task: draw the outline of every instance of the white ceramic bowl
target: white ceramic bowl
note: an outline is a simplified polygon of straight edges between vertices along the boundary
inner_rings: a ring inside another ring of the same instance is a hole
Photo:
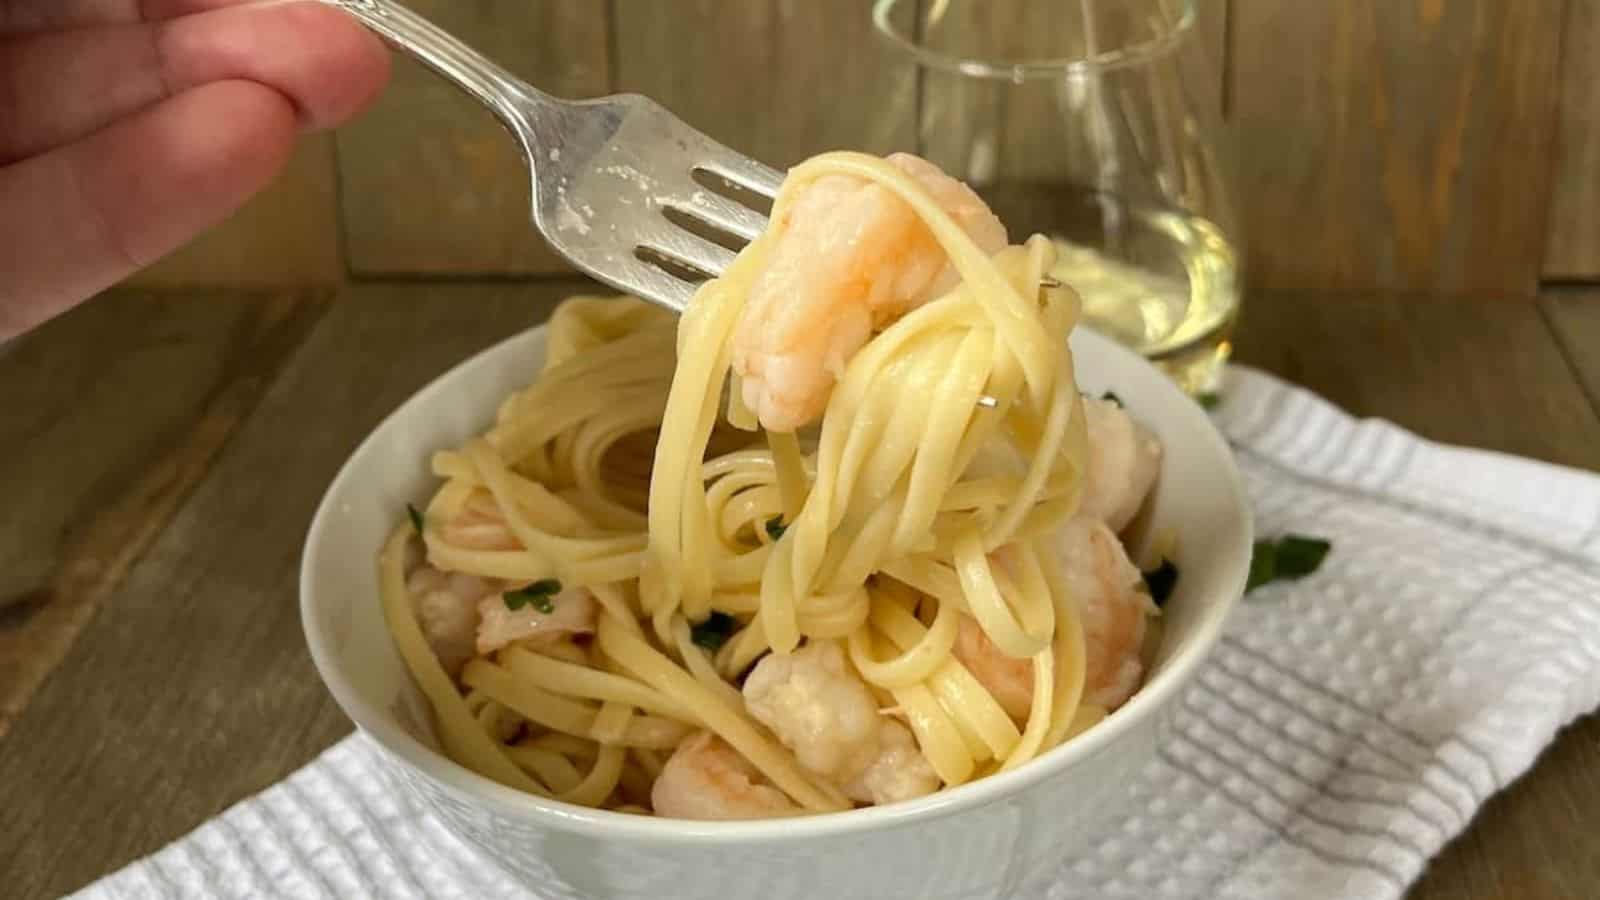
[[[487,350],[445,374],[401,406],[362,443],[332,482],[311,525],[301,567],[302,620],[315,665],[344,712],[381,747],[395,781],[452,829],[543,896],[606,898],[823,898],[833,900],[1010,896],[1086,846],[1118,802],[1120,790],[1151,757],[1170,725],[1175,700],[1218,639],[1226,616],[1243,592],[1250,554],[1251,528],[1247,502],[1229,450],[1200,408],[1142,359],[1099,335],[1080,329],[1072,339],[1081,386],[1091,394],[1111,390],[1161,438],[1167,452],[1149,516],[1152,527],[1176,529],[1181,577],[1168,604],[1162,647],[1145,685],[1127,704],[1082,736],[1019,769],[911,802],[823,816],[756,822],[690,822],[625,815],[569,806],[511,790],[459,766],[437,750],[428,709],[392,644],[379,604],[374,556],[409,502],[421,503],[436,485],[426,466],[431,450],[458,445],[487,426],[503,396],[533,379],[543,360],[544,330],[538,327]]]

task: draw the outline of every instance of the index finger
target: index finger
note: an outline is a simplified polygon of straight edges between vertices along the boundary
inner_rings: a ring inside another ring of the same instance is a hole
[[[0,341],[59,313],[172,250],[197,233],[223,220],[268,182],[287,161],[298,127],[294,106],[282,93],[252,81],[218,81],[194,88],[66,146],[0,169],[0,207],[8,224],[17,226],[0,243]]]

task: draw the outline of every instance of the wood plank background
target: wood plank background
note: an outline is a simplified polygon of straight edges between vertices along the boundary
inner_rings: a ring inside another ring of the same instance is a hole
[[[0,384],[30,385],[30,405],[7,399],[8,415],[0,416],[0,445],[7,448],[7,465],[0,467],[0,490],[13,500],[0,515],[0,737],[43,678],[61,659],[87,621],[173,515],[240,421],[249,414],[281,361],[299,344],[326,307],[325,297],[315,293],[281,292],[223,302],[217,291],[193,291],[184,296],[146,296],[102,310],[91,303],[47,324],[0,356]]]
[[[878,153],[914,149],[916,68],[894,57],[877,41],[863,0],[730,3],[725,0],[618,0],[613,4],[617,90],[650,94],[710,136],[774,165],[787,166],[823,150],[853,147]]]
[[[1227,108],[1226,148],[1233,150],[1250,287],[1262,289],[1362,289],[1533,298],[1541,279],[1600,279],[1600,10],[1592,0],[1327,0],[1201,0],[1195,37],[1212,63],[1198,90]],[[914,147],[920,81],[906,63],[872,33],[867,0],[687,0],[666,4],[643,0],[407,0],[412,5],[532,82],[560,96],[579,97],[626,89],[656,95],[692,123],[737,147],[781,166],[826,148],[859,147],[877,151]],[[220,231],[144,276],[146,285],[326,284],[350,277],[539,275],[563,268],[526,225],[528,185],[513,146],[490,115],[412,63],[400,64],[393,86],[373,111],[337,136],[309,146],[283,181]],[[1014,25],[1024,43],[1050,23],[1028,15]]]
[[[1600,5],[1591,0],[1568,0],[1562,48],[1561,88],[1549,213],[1543,271],[1546,277],[1568,279],[1600,279]]]
[[[86,851],[120,864],[151,852],[238,800],[268,787],[351,729],[312,669],[300,625],[295,583],[304,531],[325,486],[362,437],[404,399],[449,366],[508,335],[544,320],[559,299],[580,287],[569,280],[552,285],[350,286],[287,360],[269,348],[233,347],[230,356],[277,368],[270,385],[261,385],[253,411],[199,483],[89,625],[93,637],[75,642],[0,749],[0,871],[6,872],[3,897],[58,896],[85,883],[79,861]],[[147,368],[167,375],[201,349],[211,352],[244,322],[272,319],[281,299],[245,295],[232,305],[198,297],[189,302],[188,334],[174,334],[185,313],[157,295],[125,291],[86,306],[26,338],[17,356],[0,357],[0,375],[55,375],[60,366],[43,355],[64,346],[82,347],[86,360],[113,359],[134,389]],[[105,801],[115,798],[136,814],[124,820],[108,816],[100,803],[62,803],[69,787]],[[67,378],[60,391],[27,406],[44,414],[72,408]],[[104,416],[72,415],[73,427],[115,437]],[[167,403],[147,400],[153,410],[194,404],[194,396],[180,396]],[[87,446],[55,466],[62,481]],[[151,652],[154,636],[192,635]],[[32,457],[63,448],[64,440],[40,444]],[[128,684],[156,686],[129,702]],[[93,763],[67,761],[65,746]],[[109,384],[99,392],[107,399],[122,396]],[[200,371],[197,394],[214,373]],[[196,786],[196,772],[206,772],[207,788]],[[173,735],[181,735],[182,752],[173,752]],[[46,508],[37,501],[17,510]]]
[[[1563,6],[1562,0],[1464,0],[1453,2],[1235,0],[1231,87],[1252,278],[1264,286],[1306,288],[1390,288],[1399,290],[1534,295],[1542,251]]]
[[[565,268],[530,227],[530,181],[514,142],[491,114],[413,61],[400,60],[390,89],[365,117],[340,132],[338,140],[346,244],[353,275],[432,274],[512,275],[558,271]],[[585,0],[407,0],[408,5],[468,42],[518,76],[561,98],[580,98],[607,93],[610,84],[609,39],[610,20],[605,5]]]

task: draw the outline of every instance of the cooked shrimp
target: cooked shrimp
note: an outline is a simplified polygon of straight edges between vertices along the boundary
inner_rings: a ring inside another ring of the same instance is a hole
[[[1009,716],[1020,723],[1026,721],[1031,709],[1033,689],[1033,667],[1030,659],[1012,657],[998,650],[972,616],[962,613],[959,621],[956,641],[952,653],[991,695]]]
[[[790,655],[768,654],[749,674],[742,689],[748,713],[767,726],[794,753],[802,766],[817,774],[847,780],[866,767],[878,754],[878,735],[882,720],[873,696],[835,642],[810,642]]]
[[[940,780],[930,764],[920,751],[909,728],[894,719],[883,718],[878,734],[879,752],[865,768],[842,786],[846,795],[856,801],[879,805],[906,800],[932,793],[940,787]]]
[[[492,590],[490,583],[480,578],[459,573],[447,573],[430,566],[420,566],[407,578],[407,588],[424,637],[446,671],[454,677],[475,653],[475,634],[478,628],[478,601]]]
[[[596,620],[596,604],[589,591],[579,588],[562,590],[550,598],[551,612],[541,612],[531,604],[512,610],[507,607],[502,594],[496,593],[482,598],[477,607],[482,620],[477,629],[476,651],[485,655],[513,642],[526,642],[535,645],[556,640],[569,635],[594,633]]]
[[[761,782],[759,772],[739,753],[711,732],[701,732],[684,740],[665,763],[651,790],[651,805],[658,816],[706,820],[753,819],[795,814],[800,810],[781,790]]]
[[[455,517],[444,523],[440,533],[449,544],[469,549],[493,551],[519,550],[523,547],[510,530],[493,498],[485,493],[474,493]]]
[[[882,714],[864,680],[854,670],[837,644],[830,642],[812,642],[787,656],[773,654],[764,658],[747,677],[743,690],[748,712],[774,732],[785,746],[794,751],[802,766],[840,786],[850,799],[873,803],[889,803],[931,793],[939,787],[939,778],[918,748],[910,731],[901,723]]]
[[[461,507],[461,511],[440,528],[440,535],[449,543],[469,549],[522,549],[522,541],[512,534],[493,497],[484,492],[475,492]]]
[[[1111,710],[1119,706],[1137,689],[1143,672],[1139,651],[1145,635],[1147,617],[1157,612],[1152,599],[1142,588],[1142,574],[1129,558],[1119,539],[1105,523],[1079,516],[1068,522],[1058,534],[1057,546],[1069,588],[1082,600],[1086,656],[1086,680],[1084,701]]]
[[[1078,515],[1063,526],[1057,537],[1057,548],[1068,587],[1081,604],[1085,636],[1086,668],[1084,702],[1114,710],[1136,690],[1143,673],[1139,650],[1145,635],[1146,618],[1156,610],[1148,594],[1141,590],[1142,578],[1115,534],[1102,521]],[[994,646],[972,617],[962,615],[953,654],[1016,722],[1024,722],[1030,712],[1033,692],[1032,660],[1009,657]]]
[[[833,384],[851,358],[867,341],[874,330],[954,286],[956,277],[941,246],[909,206],[884,187],[852,176],[829,174],[805,186],[777,225],[783,229],[771,250],[765,269],[757,275],[733,341],[733,367],[743,380],[743,398],[767,430],[792,431],[814,420],[823,411]],[[993,254],[1008,245],[1004,227],[973,190],[918,157],[898,152],[887,160],[921,183],[931,196],[984,251]]]
[[[1162,455],[1162,445],[1146,428],[1137,422],[1114,401],[1084,397],[1084,406],[1088,440],[1088,468],[1080,514],[1102,520],[1115,532],[1120,532],[1138,512],[1159,471]]]

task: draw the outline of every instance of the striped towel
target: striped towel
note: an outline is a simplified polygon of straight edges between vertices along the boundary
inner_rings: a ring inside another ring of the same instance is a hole
[[[1379,900],[1398,897],[1436,851],[1465,826],[1486,799],[1525,770],[1563,724],[1600,704],[1600,477],[1503,455],[1430,443],[1384,421],[1356,421],[1315,396],[1260,373],[1236,366],[1216,418],[1237,451],[1262,535],[1295,532],[1331,537],[1335,549],[1314,577],[1260,588],[1240,608],[1212,660],[1182,701],[1175,729],[1093,851],[1065,862],[1055,883],[1039,893],[1050,898],[1329,898]],[[172,845],[84,889],[82,898],[275,897],[534,898],[380,779],[374,748],[352,736],[282,783],[239,804]]]

